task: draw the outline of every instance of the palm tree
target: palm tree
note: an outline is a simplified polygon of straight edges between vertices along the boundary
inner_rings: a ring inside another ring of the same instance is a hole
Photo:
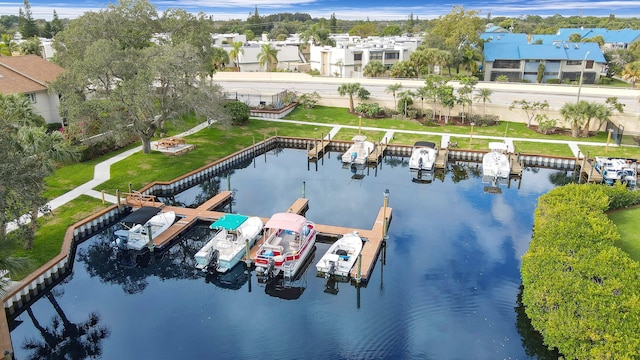
[[[211,60],[214,70],[219,70],[229,63],[229,54],[222,48],[218,47],[214,47],[212,56]]]
[[[424,100],[427,98],[429,98],[430,92],[426,85],[422,87],[418,88],[416,92],[417,96],[419,96],[421,100],[421,109],[424,113]]]
[[[79,160],[79,152],[66,141],[61,132],[57,131],[47,133],[45,127],[27,126],[23,126],[18,131],[17,135],[23,156],[32,160],[37,166],[37,171],[31,174],[34,178],[34,194],[38,194],[42,192],[41,186],[44,182],[44,178],[52,174],[55,170],[57,164],[73,162]],[[38,215],[41,207],[47,200],[37,196],[32,199],[31,222],[31,228],[34,235],[36,231]],[[32,237],[25,237],[24,248],[29,250],[32,246]]]
[[[239,56],[240,54],[244,54],[244,49],[242,48],[243,44],[241,41],[237,41],[232,43],[232,48],[229,53],[229,57],[233,59],[234,61],[234,65],[239,71]]]
[[[7,34],[2,34],[2,41],[0,44],[0,56],[12,56],[13,52],[17,51],[17,45],[13,40],[11,35]]]
[[[358,83],[343,83],[337,90],[340,96],[343,96],[348,95],[349,97],[349,110],[350,112],[354,112],[354,104],[353,99],[354,95],[358,94],[361,88],[362,88],[360,84]]]
[[[375,60],[371,60],[363,69],[363,75],[369,77],[377,77],[382,76],[385,72],[386,70],[384,66],[381,61]]]
[[[479,102],[483,102],[483,118],[486,117],[486,104],[487,102],[491,102],[490,98],[493,92],[491,89],[487,88],[480,88],[478,92],[475,96],[474,99]]]
[[[584,124],[586,118],[585,115],[587,113],[586,108],[589,104],[583,100],[576,103],[567,103],[561,108],[560,112],[566,122],[571,125],[571,130],[572,136],[577,138],[579,134],[580,127]]]
[[[272,70],[274,65],[277,65],[278,61],[277,54],[279,50],[275,48],[272,48],[270,43],[266,43],[261,45],[261,51],[258,55],[259,67],[266,67],[265,71],[269,71]]]
[[[391,93],[393,96],[395,106],[396,104],[397,106],[396,98],[396,94],[399,90],[403,88],[403,87],[401,83],[394,83],[396,84],[392,84],[387,87],[386,90],[387,93]]]
[[[634,62],[627,64],[625,68],[622,72],[622,79],[626,81],[631,83],[632,88],[635,88],[635,84],[640,80],[640,62]]]

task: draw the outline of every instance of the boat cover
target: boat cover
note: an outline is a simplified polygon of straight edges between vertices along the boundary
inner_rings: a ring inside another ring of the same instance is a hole
[[[226,214],[211,224],[210,228],[218,230],[222,229],[231,230],[235,230],[243,223],[248,219],[248,216],[235,214]]]
[[[435,149],[436,145],[434,142],[422,141],[418,141],[414,143],[414,147],[426,147],[430,148]]]
[[[306,219],[302,216],[294,213],[275,213],[265,225],[265,228],[281,229],[302,233],[303,228],[306,223]]]
[[[144,224],[150,219],[161,211],[161,209],[157,207],[142,207],[134,211],[121,220],[122,223],[139,224]]]

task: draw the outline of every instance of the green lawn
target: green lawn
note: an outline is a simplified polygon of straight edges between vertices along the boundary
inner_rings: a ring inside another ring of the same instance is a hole
[[[621,240],[616,245],[630,255],[633,260],[640,261],[640,222],[637,220],[640,219],[640,207],[635,207],[635,208],[616,211],[609,214],[609,218],[616,224],[617,229],[621,236]]]

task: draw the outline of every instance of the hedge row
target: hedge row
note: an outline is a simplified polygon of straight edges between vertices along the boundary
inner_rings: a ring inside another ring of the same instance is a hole
[[[583,185],[573,184],[557,188],[540,197],[535,214],[533,236],[529,249],[523,258],[521,272],[524,289],[522,302],[533,326],[541,333],[547,346],[557,349],[569,359],[631,359],[640,357],[640,265],[613,244],[621,238],[615,226],[607,217],[606,211],[640,203],[640,191],[631,192],[623,186]]]

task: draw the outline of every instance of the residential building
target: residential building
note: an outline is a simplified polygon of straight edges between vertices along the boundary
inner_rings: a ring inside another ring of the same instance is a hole
[[[63,123],[58,111],[60,102],[57,94],[50,93],[48,87],[50,83],[63,73],[64,69],[36,55],[26,55],[20,56],[0,57],[0,94],[6,95],[15,94],[23,94],[32,102],[35,112],[42,116],[47,123]]]
[[[378,60],[389,70],[396,62],[408,60],[410,55],[422,42],[422,38],[402,36],[396,37],[371,37],[364,39],[338,34],[333,37],[336,41],[336,47],[311,45],[309,62],[312,70],[317,70],[321,75],[347,78],[356,77],[361,77],[364,67],[371,61]]]

